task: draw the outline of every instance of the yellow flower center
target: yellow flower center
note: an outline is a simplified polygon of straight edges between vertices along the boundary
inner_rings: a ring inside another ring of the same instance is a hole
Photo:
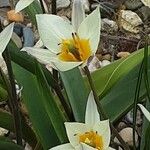
[[[87,132],[81,135],[79,135],[79,141],[88,145],[92,147],[97,149],[98,150],[103,150],[103,141],[102,136],[98,135],[97,132],[91,131],[89,132]]]
[[[70,39],[63,39],[61,43],[60,44],[61,52],[58,54],[60,59],[64,61],[71,61],[76,62],[81,61],[85,61],[89,58],[91,54],[91,50],[89,40],[87,39],[80,39],[78,35],[76,33],[72,33],[72,38]]]

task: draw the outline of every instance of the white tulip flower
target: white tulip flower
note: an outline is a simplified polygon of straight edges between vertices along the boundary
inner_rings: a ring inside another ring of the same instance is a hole
[[[109,120],[100,121],[100,118],[95,101],[93,95],[92,91],[89,95],[87,103],[85,118],[85,123],[79,123],[75,122],[71,123],[72,122],[66,122],[65,125],[68,137],[70,143],[64,144],[52,148],[49,150],[113,150],[113,148],[109,147],[110,141],[110,133]]]
[[[100,37],[100,14],[99,7],[90,14],[85,18],[82,1],[78,0],[75,0],[73,5],[72,24],[60,17],[55,15],[47,14],[40,14],[36,15],[37,22],[39,34],[42,41],[44,45],[47,49],[45,49],[26,47],[21,50],[25,51],[29,54],[30,54],[36,58],[41,62],[49,66],[49,65],[60,71],[66,71],[78,66],[82,64],[86,65],[86,61],[91,55],[95,54],[97,49]]]

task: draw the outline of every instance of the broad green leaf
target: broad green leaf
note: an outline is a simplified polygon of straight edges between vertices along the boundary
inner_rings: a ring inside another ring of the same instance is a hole
[[[35,18],[36,14],[42,14],[43,13],[39,3],[37,0],[33,0],[35,1],[31,3],[33,4],[30,4],[27,8],[26,6],[25,11],[28,15],[34,25],[36,25],[36,16]]]
[[[135,92],[138,75],[139,67],[139,65],[133,69],[125,76],[119,81],[117,82],[106,96],[101,99],[101,102],[104,107],[105,110],[109,116],[112,121],[116,121],[130,110],[133,105],[134,101]],[[141,89],[140,93],[140,97],[142,98],[145,97],[145,93],[146,93],[143,79],[142,81]],[[149,78],[150,76],[150,71],[149,73]]]
[[[57,134],[57,135],[62,143],[67,142],[67,138],[65,129],[64,122],[67,121],[64,116],[60,109],[59,108],[57,103],[56,102],[56,101],[52,95],[50,88],[44,75],[42,69],[40,65],[35,61],[36,65],[36,77],[38,82],[39,90],[42,96],[44,105],[48,115],[51,120],[53,126]]]
[[[120,79],[128,73],[136,66],[142,61],[144,52],[144,48],[133,53],[129,56],[127,58],[121,59],[107,66],[102,68],[97,71],[95,71],[92,75],[97,91],[98,95],[101,97],[105,96],[105,95]],[[150,55],[150,46],[149,49],[149,54],[147,55]]]
[[[4,128],[12,132],[16,131],[14,129],[13,116],[9,113],[1,109],[0,110],[0,127]],[[33,147],[35,147],[37,140],[36,142],[36,137],[34,132],[33,131],[27,124],[22,117],[22,127],[23,137],[25,140],[26,141]]]
[[[14,72],[16,79],[21,86],[23,86],[22,94],[23,100],[28,110],[30,119],[35,130],[41,143],[46,150],[50,148],[59,144],[59,142],[58,137],[57,137],[53,127],[52,126],[51,121],[49,118],[44,106],[43,101],[44,101],[42,95],[41,91],[39,91],[38,84],[35,76],[26,70],[19,66],[15,64],[13,64]]]
[[[63,82],[64,86],[65,89],[70,103],[74,114],[75,120],[78,122],[84,122],[85,118],[85,110],[88,96],[88,92],[87,87],[86,87],[82,76],[79,69],[78,68],[74,68],[74,69],[64,72],[60,72],[61,78]]]
[[[23,147],[20,146],[12,142],[4,140],[0,140],[0,149],[3,150],[12,150],[10,149],[15,150],[23,150]]]

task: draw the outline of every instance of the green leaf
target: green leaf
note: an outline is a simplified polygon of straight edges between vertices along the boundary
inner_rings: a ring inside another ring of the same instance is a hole
[[[39,88],[39,92],[40,91],[43,98],[43,102],[46,110],[48,114],[50,119],[51,119],[52,124],[57,134],[57,135],[62,143],[67,142],[67,136],[65,130],[64,123],[66,120],[63,114],[59,108],[58,107],[58,103],[57,105],[56,101],[52,95],[50,88],[43,73],[41,66],[35,61],[36,65],[36,75],[38,83]]]
[[[44,149],[48,149],[59,144],[59,141],[57,136],[51,123],[51,120],[50,120],[43,104],[43,98],[41,94],[41,91],[39,91],[38,84],[35,76],[26,70],[19,66],[15,64],[13,64],[14,73],[17,80],[20,85],[23,86],[22,94],[23,100],[28,110],[31,121],[36,133],[37,133],[39,139],[44,148]]]
[[[42,14],[42,10],[38,1],[34,1],[34,2],[24,9],[24,10],[28,15],[34,25],[36,25],[36,14]]]
[[[11,114],[1,109],[0,110],[0,127],[4,128],[12,132],[15,132],[14,127],[13,118]],[[23,137],[25,140],[26,141],[33,147],[35,147],[37,140],[36,142],[36,137],[32,129],[28,126],[24,120],[23,118],[22,121]]]
[[[1,139],[0,142],[0,149],[3,150],[11,150],[9,149],[16,150],[23,150],[23,148],[16,144],[15,143],[4,140]]]
[[[74,68],[74,69],[64,72],[60,72],[61,78],[63,82],[64,86],[65,89],[70,103],[74,114],[75,120],[78,122],[84,122],[85,120],[85,110],[88,96],[88,92],[87,87],[86,87],[82,76],[79,69],[78,68]]]
[[[109,90],[123,77],[127,74],[142,61],[144,54],[144,48],[133,53],[129,56],[127,58],[121,59],[107,66],[102,68],[97,71],[96,71],[92,74],[93,80],[94,78],[94,83],[96,87],[98,95],[100,95],[100,97],[104,97]],[[149,51],[148,55],[150,55],[150,48],[149,46]]]

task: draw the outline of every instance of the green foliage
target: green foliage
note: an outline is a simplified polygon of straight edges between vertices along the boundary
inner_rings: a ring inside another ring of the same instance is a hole
[[[61,78],[65,89],[70,103],[74,114],[75,120],[78,122],[84,122],[85,120],[85,110],[88,96],[88,92],[86,87],[82,76],[79,69],[77,68],[64,72],[60,72]]]
[[[36,76],[38,83],[37,81],[39,88],[40,94],[41,94],[43,99],[43,103],[45,107],[47,113],[50,119],[55,131],[61,142],[62,143],[67,142],[67,138],[64,125],[64,122],[67,121],[64,116],[60,109],[59,108],[56,102],[56,101],[53,96],[49,86],[43,73],[42,69],[38,63],[36,62],[35,61],[36,65]]]
[[[34,25],[36,25],[36,14],[42,14],[42,10],[38,1],[34,1],[34,2],[27,7],[26,7],[24,11],[26,12]]]
[[[1,109],[0,110],[0,127],[2,127],[12,132],[14,132],[14,129],[13,118],[11,114]],[[32,129],[28,126],[24,119],[22,117],[22,125],[23,137],[30,145],[34,147],[35,146],[37,141],[36,140],[35,134]]]
[[[0,146],[1,150],[11,150],[9,149],[16,150],[23,150],[23,148],[12,142],[6,140],[2,140],[2,138],[0,138]]]
[[[45,109],[43,97],[41,93],[41,91],[39,91],[38,84],[35,76],[26,70],[19,66],[15,64],[13,65],[15,76],[18,82],[22,87],[23,85],[22,98],[23,96],[23,101],[25,104],[28,110],[31,121],[35,131],[40,141],[44,148],[45,149],[47,149],[60,143],[59,142],[59,141],[55,131],[51,123],[51,121]]]

